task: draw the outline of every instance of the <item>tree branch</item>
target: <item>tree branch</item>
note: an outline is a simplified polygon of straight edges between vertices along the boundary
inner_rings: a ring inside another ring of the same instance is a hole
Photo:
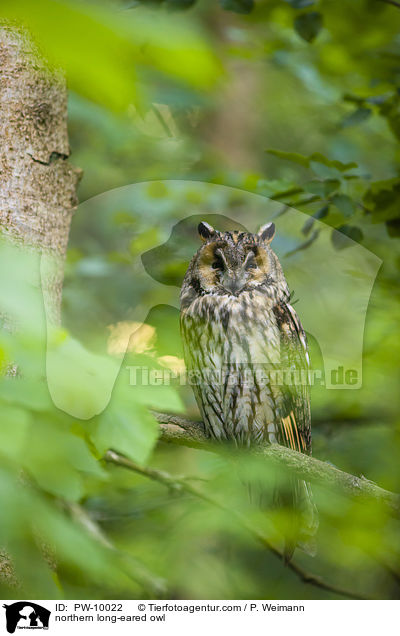
[[[151,413],[159,424],[162,434],[162,440],[168,442],[181,443],[184,445],[194,447],[202,447],[207,444],[208,440],[203,423],[200,421],[195,421],[173,414],[162,413],[151,409]]]
[[[109,449],[105,455],[104,459],[108,462],[135,472],[160,483],[172,490],[176,492],[184,492],[202,500],[211,505],[227,513],[231,516],[258,542],[266,548],[283,563],[283,553],[271,543],[269,539],[258,529],[250,525],[242,514],[229,508],[213,497],[203,492],[196,487],[192,485],[185,479],[172,476],[166,472],[141,466],[127,458]],[[366,599],[364,597],[355,593],[326,582],[321,578],[305,570],[300,566],[291,560],[286,566],[303,582],[338,595],[353,599]],[[189,428],[193,423],[182,418],[183,423],[189,422]],[[166,416],[171,417],[176,420],[180,420],[179,416]],[[165,414],[157,414],[162,419]],[[176,422],[172,426],[177,426]]]
[[[330,464],[280,445],[274,444],[266,446],[255,447],[250,451],[289,469],[296,476],[307,481],[317,483],[340,492],[344,495],[353,497],[363,501],[373,501],[379,504],[393,517],[400,518],[400,495],[386,490],[362,476],[358,477],[345,472]],[[221,444],[214,444],[207,438],[203,423],[190,420],[180,416],[151,411],[160,425],[162,441],[198,448],[203,448],[209,451],[222,452]]]

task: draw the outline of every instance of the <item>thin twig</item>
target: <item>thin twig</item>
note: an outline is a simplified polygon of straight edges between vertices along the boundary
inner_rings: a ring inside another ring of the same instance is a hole
[[[259,530],[250,525],[245,518],[241,514],[221,503],[213,497],[205,493],[189,483],[184,478],[176,478],[165,472],[154,469],[141,466],[115,451],[110,450],[106,452],[104,459],[108,462],[135,472],[160,483],[177,492],[185,492],[227,513],[234,518],[240,525],[244,529],[283,563],[283,553],[271,543],[267,537]],[[326,582],[321,578],[305,570],[295,562],[291,561],[286,566],[303,582],[344,597],[361,600],[367,598],[355,593]]]
[[[300,194],[303,192],[303,188],[299,187],[293,187],[285,191],[279,192],[269,197],[272,199],[278,201],[287,197],[295,195]]]

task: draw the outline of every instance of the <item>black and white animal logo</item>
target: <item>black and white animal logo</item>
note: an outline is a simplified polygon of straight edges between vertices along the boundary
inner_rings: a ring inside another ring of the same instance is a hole
[[[20,601],[9,605],[5,604],[3,606],[6,611],[6,627],[8,632],[13,634],[17,628],[20,629],[48,629],[49,621],[51,612],[47,609],[37,604],[30,601]]]

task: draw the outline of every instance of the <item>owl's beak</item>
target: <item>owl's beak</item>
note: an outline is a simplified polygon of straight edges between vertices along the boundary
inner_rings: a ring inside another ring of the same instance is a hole
[[[230,270],[224,272],[223,277],[222,275],[221,283],[225,290],[233,295],[236,295],[242,290],[246,283],[245,277],[242,272],[235,272]]]

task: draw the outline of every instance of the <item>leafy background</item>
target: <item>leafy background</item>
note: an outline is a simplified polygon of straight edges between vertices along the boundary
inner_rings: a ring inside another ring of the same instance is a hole
[[[389,489],[399,491],[398,369],[400,188],[398,138],[400,134],[400,7],[380,0],[346,0],[339,5],[331,0],[253,0],[125,2],[3,0],[0,15],[26,23],[49,60],[66,68],[69,91],[69,131],[73,162],[85,170],[79,193],[82,203],[73,221],[66,267],[62,327],[47,336],[41,298],[30,255],[23,262],[4,245],[1,251],[1,303],[9,317],[18,317],[19,331],[1,330],[1,358],[4,369],[12,359],[24,370],[22,379],[3,378],[0,391],[1,411],[0,547],[6,577],[1,579],[1,595],[6,598],[338,598],[334,593],[302,583],[224,511],[135,473],[107,465],[101,458],[110,446],[140,464],[187,476],[264,531],[271,540],[278,540],[273,516],[251,504],[242,481],[247,469],[268,484],[268,467],[232,467],[232,457],[157,444],[157,426],[146,407],[196,414],[192,395],[176,386],[129,387],[119,371],[126,335],[123,325],[132,321],[134,306],[156,306],[123,363],[160,369],[179,364],[181,352],[175,313],[165,308],[187,262],[187,251],[179,249],[157,264],[166,291],[154,294],[139,283],[133,266],[139,256],[164,243],[185,204],[190,212],[202,206],[197,189],[186,188],[185,199],[176,200],[166,180],[203,181],[240,190],[221,189],[204,211],[228,217],[233,206],[246,208],[246,192],[259,194],[302,211],[305,217],[283,266],[296,267],[321,240],[318,222],[324,222],[339,259],[351,248],[348,236],[383,260],[370,300],[365,328],[362,389],[330,391],[318,386],[313,391],[314,455],[357,475],[362,474]],[[320,517],[317,557],[297,554],[298,563],[326,580],[375,599],[399,597],[399,526],[377,506],[365,506],[315,487]],[[117,187],[148,181],[141,200],[91,198]],[[47,350],[52,380],[49,388],[44,381]],[[109,381],[118,378],[110,401]],[[313,361],[318,359],[317,343],[312,343]],[[197,246],[195,237],[187,236],[187,246]]]

